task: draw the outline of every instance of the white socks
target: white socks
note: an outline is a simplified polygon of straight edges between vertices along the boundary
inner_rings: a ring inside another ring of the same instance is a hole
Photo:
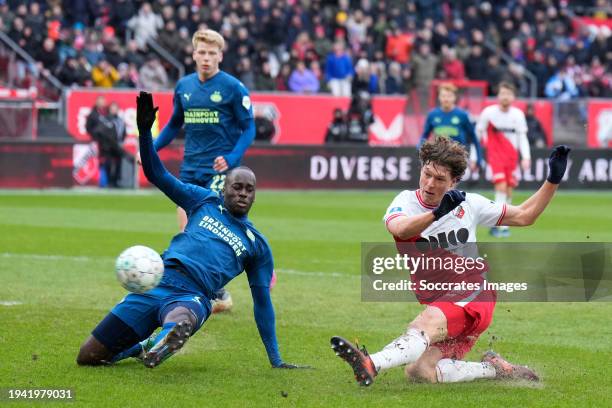
[[[507,201],[507,194],[504,192],[502,192],[495,190],[495,194],[494,201],[497,203],[506,203]]]
[[[470,362],[447,359],[441,359],[436,366],[436,375],[439,383],[444,383],[465,382],[483,378],[495,378],[496,374],[495,370],[491,364],[487,362]]]
[[[383,348],[380,352],[370,355],[377,372],[391,368],[405,365],[416,361],[423,353],[429,345],[429,337],[424,333],[414,329],[409,329],[407,333],[401,336]]]

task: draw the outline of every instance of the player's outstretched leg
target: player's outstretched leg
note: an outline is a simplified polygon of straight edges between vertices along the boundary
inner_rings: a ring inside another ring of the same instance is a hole
[[[222,288],[215,293],[215,297],[212,301],[212,313],[218,313],[228,311],[233,307],[233,301],[231,295],[225,288]]]
[[[154,345],[149,351],[144,354],[143,362],[146,367],[153,368],[160,364],[183,347],[189,338],[193,330],[193,324],[188,320],[184,320],[177,323],[171,322],[165,323],[161,331],[154,341]]]
[[[534,371],[525,366],[515,365],[502,358],[500,355],[492,351],[488,351],[484,355],[481,362],[488,362],[495,370],[496,374],[496,378],[503,379],[522,379],[536,382],[540,379]]]
[[[364,346],[361,350],[342,337],[335,336],[330,339],[331,346],[335,353],[352,367],[357,381],[360,385],[367,386],[372,384],[377,373],[373,363],[365,347]]]

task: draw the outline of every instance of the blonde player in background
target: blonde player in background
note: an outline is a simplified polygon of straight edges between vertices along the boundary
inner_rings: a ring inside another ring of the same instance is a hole
[[[486,148],[487,163],[491,169],[495,193],[495,202],[510,204],[513,190],[518,184],[515,174],[519,161],[519,152],[521,157],[520,166],[525,171],[531,167],[531,156],[529,144],[527,137],[527,125],[524,113],[512,105],[516,95],[516,88],[511,83],[503,82],[499,84],[498,104],[489,106],[482,111],[476,126],[476,133],[481,142]],[[509,237],[509,230],[507,226],[491,228],[491,235],[498,237]]]

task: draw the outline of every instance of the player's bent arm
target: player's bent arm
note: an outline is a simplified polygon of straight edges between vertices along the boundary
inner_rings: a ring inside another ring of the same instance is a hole
[[[520,205],[516,206],[508,205],[506,211],[505,216],[501,221],[501,225],[512,226],[525,226],[532,225],[544,210],[552,199],[559,185],[546,181],[536,193],[535,193]]]
[[[171,118],[154,142],[154,147],[157,152],[169,144],[178,134],[183,125],[184,121],[184,116],[180,102],[175,97],[174,109]]]
[[[194,205],[206,196],[208,190],[201,188],[195,188],[198,186],[190,186],[182,182],[167,171],[153,147],[152,138],[150,130],[144,132],[141,128],[140,133],[140,152],[142,163],[144,173],[148,180],[156,186],[174,202],[183,209],[188,212]]]
[[[224,156],[226,160],[228,167],[231,168],[236,167],[242,158],[244,154],[248,148],[254,141],[256,132],[254,118],[248,118],[250,119],[245,119],[240,122],[240,126],[243,131],[232,151],[232,152]]]
[[[409,239],[415,236],[419,236],[422,232],[434,222],[435,218],[432,212],[427,212],[422,214],[411,216],[401,216],[394,218],[387,222],[387,230],[394,236],[400,239],[405,240]]]
[[[251,290],[254,306],[254,316],[257,327],[268,356],[270,362],[273,367],[278,367],[283,363],[278,349],[275,327],[275,317],[274,310],[271,299],[269,287],[261,286],[251,286]]]

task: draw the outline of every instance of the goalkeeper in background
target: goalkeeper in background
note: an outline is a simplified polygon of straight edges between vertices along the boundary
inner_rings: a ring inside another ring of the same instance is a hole
[[[438,91],[439,106],[431,110],[427,116],[423,133],[417,147],[419,148],[431,135],[447,137],[463,145],[470,154],[470,168],[472,172],[478,169],[485,170],[485,164],[480,144],[475,132],[474,127],[470,121],[468,113],[456,106],[457,98],[457,87],[451,83],[444,83],[439,86]]]

